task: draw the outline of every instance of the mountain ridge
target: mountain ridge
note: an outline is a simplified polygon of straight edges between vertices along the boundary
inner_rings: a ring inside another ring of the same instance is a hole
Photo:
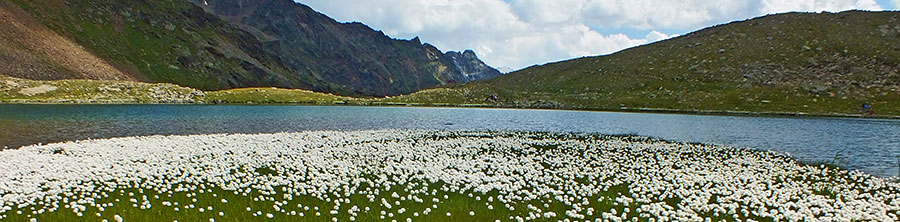
[[[100,0],[90,2],[40,0],[36,1],[15,0],[0,5],[10,10],[20,8],[37,19],[37,23],[84,48],[88,52],[122,73],[118,78],[156,82],[173,83],[198,89],[213,90],[246,87],[274,87],[307,89],[321,92],[364,97],[376,97],[406,94],[444,84],[470,80],[460,66],[455,65],[445,53],[430,45],[411,40],[396,40],[359,23],[340,23],[304,5],[288,0],[245,1],[239,0],[215,1],[180,1],[174,0],[152,1],[127,0],[123,1]],[[53,73],[38,79],[81,78],[69,71],[66,75]],[[486,78],[500,75],[499,71],[485,65],[479,72],[492,74],[478,76]],[[34,78],[22,73],[9,76]],[[6,45],[7,48],[22,48],[15,45]],[[479,60],[470,63],[484,63]]]
[[[709,27],[671,39],[627,49],[612,54],[579,58],[526,68],[497,78],[423,91],[390,100],[399,103],[432,104],[481,104],[500,107],[579,109],[598,110],[658,110],[799,113],[814,114],[853,114],[874,113],[900,115],[900,51],[900,12],[878,12],[848,11],[839,13],[787,13],[771,15]]]

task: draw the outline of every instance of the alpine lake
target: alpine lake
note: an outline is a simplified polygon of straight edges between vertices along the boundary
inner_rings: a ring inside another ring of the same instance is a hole
[[[503,221],[793,221],[814,219],[818,221],[897,220],[900,209],[900,188],[895,179],[900,171],[900,120],[851,118],[731,116],[505,109],[336,106],[143,105],[0,105],[0,190],[0,220],[7,221]]]

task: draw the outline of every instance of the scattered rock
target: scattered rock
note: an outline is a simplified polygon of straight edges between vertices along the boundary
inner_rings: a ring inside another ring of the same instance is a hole
[[[123,90],[122,89],[112,86],[104,86],[100,88],[100,91],[107,92],[111,91],[115,92],[119,92]]]
[[[12,88],[18,87],[20,85],[16,82],[11,80],[7,80],[6,82],[6,86],[7,85]]]
[[[814,86],[810,89],[810,91],[811,93],[818,94],[828,91],[830,89],[826,86],[818,85]]]

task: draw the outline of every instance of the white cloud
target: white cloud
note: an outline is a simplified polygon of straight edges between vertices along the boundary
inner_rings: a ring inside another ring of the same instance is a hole
[[[541,24],[549,24],[569,22],[575,22],[580,16],[580,8],[583,8],[587,1],[585,0],[555,0],[551,1],[543,0],[518,0],[509,2],[514,14],[515,14],[527,22]]]
[[[536,64],[576,57],[610,53],[629,47],[650,42],[646,39],[632,38],[621,34],[605,35],[576,20],[576,16],[569,15],[566,4],[555,4],[557,1],[533,1],[527,4],[509,3],[499,0],[438,0],[426,1],[412,0],[366,1],[344,0],[307,0],[302,2],[341,21],[361,21],[396,38],[410,38],[417,36],[443,50],[456,50],[473,49],[488,65],[517,69]],[[513,10],[530,10],[534,7],[544,7],[543,13],[517,13]],[[658,40],[669,36],[657,32],[649,37]],[[562,0],[558,2],[574,3],[584,2],[584,0]]]
[[[700,25],[725,18],[744,17],[753,13],[741,9],[751,8],[756,5],[753,1],[737,0],[718,0],[714,1],[702,0],[668,1],[652,0],[589,0],[583,9],[584,21],[602,27],[625,27],[643,29],[651,29],[659,27],[672,28],[685,28],[694,29]]]
[[[894,0],[892,1],[894,9],[900,9],[900,0]]]
[[[651,31],[651,32],[644,37],[644,38],[650,42],[653,42],[670,38],[676,37],[678,36],[677,34],[673,35],[667,35],[663,33],[656,31]]]
[[[659,30],[683,33],[716,24],[774,13],[793,11],[841,11],[851,9],[879,10],[883,8],[873,0],[687,0],[679,1],[643,0],[512,0],[508,2],[500,0],[297,0],[340,21],[360,21],[393,37],[407,39],[417,36],[443,50],[457,50],[472,49],[488,64],[497,67],[523,68],[527,66],[576,57],[611,53],[626,48],[673,37],[680,33],[664,33]]]

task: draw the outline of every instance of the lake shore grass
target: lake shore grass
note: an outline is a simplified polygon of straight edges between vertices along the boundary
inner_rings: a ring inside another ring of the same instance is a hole
[[[713,115],[744,116],[767,116],[780,117],[791,116],[900,119],[900,115],[889,113],[868,114],[864,113],[827,112],[752,111],[717,109],[678,109],[616,106],[607,108],[597,107],[590,108],[582,107],[551,107],[536,105],[521,105],[484,101],[480,103],[473,101],[456,101],[452,99],[424,97],[420,94],[432,94],[436,91],[453,91],[449,89],[442,90],[432,89],[406,96],[379,98],[356,98],[296,89],[287,89],[268,87],[245,88],[215,91],[203,91],[170,84],[155,84],[124,81],[94,80],[68,80],[46,81],[29,80],[0,76],[0,104],[202,104],[211,105],[215,104],[232,105],[331,105],[354,106],[405,106],[430,107],[491,108],[538,109],[619,112]]]
[[[0,167],[4,183],[0,184],[0,220],[18,221],[376,221],[461,221],[588,220],[695,221],[755,221],[827,219],[840,221],[873,220],[897,220],[900,215],[900,184],[890,180],[824,165],[807,165],[778,153],[709,145],[672,142],[642,137],[588,134],[519,132],[462,132],[382,130],[349,132],[322,131],[298,133],[131,137],[50,144],[0,152]]]

